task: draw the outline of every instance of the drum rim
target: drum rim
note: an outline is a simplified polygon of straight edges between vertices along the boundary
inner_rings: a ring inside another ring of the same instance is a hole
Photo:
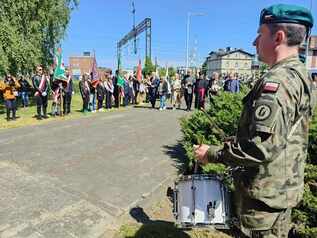
[[[176,182],[185,181],[194,179],[195,180],[216,180],[221,181],[225,180],[219,175],[203,174],[194,174],[190,175],[180,175],[177,180]]]

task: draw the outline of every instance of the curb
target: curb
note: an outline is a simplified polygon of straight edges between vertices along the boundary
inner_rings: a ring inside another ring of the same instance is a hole
[[[108,226],[105,230],[105,232],[99,237],[102,238],[108,237],[115,238],[115,235],[119,230],[121,226],[130,221],[135,221],[130,215],[129,213],[130,209],[134,208],[135,207],[140,207],[144,209],[147,209],[152,207],[156,202],[160,201],[167,196],[166,192],[168,187],[173,187],[175,181],[178,176],[177,174],[172,174],[161,182],[148,193],[142,194],[140,198],[134,202],[132,203],[126,208],[124,210],[116,219],[115,217],[115,221]]]

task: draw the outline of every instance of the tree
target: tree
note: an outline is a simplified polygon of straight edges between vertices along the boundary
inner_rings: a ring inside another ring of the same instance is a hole
[[[159,67],[158,72],[160,77],[162,77],[166,76],[166,68],[164,67]]]
[[[171,77],[175,76],[176,72],[175,68],[173,67],[169,67],[168,69],[168,73],[169,77]]]
[[[144,76],[150,75],[153,72],[155,72],[155,67],[152,62],[150,57],[146,57],[145,62],[144,69],[143,67],[143,72],[142,72]]]
[[[60,42],[64,35],[70,19],[70,13],[78,4],[78,0],[57,0],[53,1],[49,0],[2,0],[0,6],[0,74],[9,73],[13,74],[22,73],[31,73],[36,64],[41,64],[46,68],[53,63],[53,53],[55,48]]]
[[[207,75],[207,68],[208,70],[207,65],[207,61],[206,59],[202,65],[202,67],[201,72],[206,75]]]

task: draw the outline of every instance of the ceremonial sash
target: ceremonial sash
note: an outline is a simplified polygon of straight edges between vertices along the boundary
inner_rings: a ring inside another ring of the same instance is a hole
[[[104,85],[107,91],[113,93],[114,89],[113,84],[108,82],[104,82],[106,83]]]
[[[68,92],[70,84],[71,78],[70,74],[67,78],[67,82],[66,80],[67,84],[65,88],[67,92]]]
[[[205,88],[200,88],[199,91],[199,97],[201,101],[203,101],[205,96]]]
[[[54,90],[53,93],[53,100],[54,102],[58,102],[58,98],[60,94],[59,93],[59,88],[58,88]]]
[[[90,90],[89,85],[87,81],[85,81],[84,84],[84,92],[89,94],[90,92]]]
[[[45,75],[42,75],[42,76],[39,86],[39,91],[42,93],[46,85],[45,86],[45,82],[46,80]],[[39,92],[37,91],[35,94],[35,96],[39,96]]]

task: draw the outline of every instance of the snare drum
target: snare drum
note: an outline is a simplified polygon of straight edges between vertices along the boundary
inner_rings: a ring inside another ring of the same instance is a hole
[[[229,227],[229,212],[230,208],[229,195],[228,191],[220,179],[215,176],[207,175],[200,175],[196,175],[186,176],[182,176],[179,180],[175,182],[174,197],[174,213],[177,224],[183,227],[200,226],[204,226],[211,225],[217,228],[228,229]]]

